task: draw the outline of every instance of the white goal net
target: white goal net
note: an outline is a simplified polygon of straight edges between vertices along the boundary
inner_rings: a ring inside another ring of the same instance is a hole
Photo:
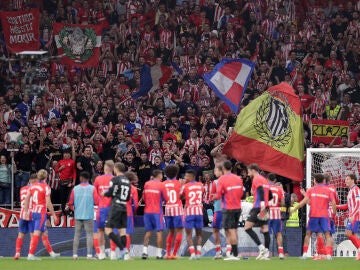
[[[360,149],[358,148],[310,148],[307,149],[306,172],[306,187],[308,188],[312,186],[313,175],[317,173],[325,173],[331,176],[331,184],[336,187],[337,193],[341,204],[347,204],[347,196],[348,190],[345,184],[345,177],[349,174],[355,174],[359,180],[360,172]],[[334,242],[334,256],[341,257],[352,257],[356,256],[356,249],[350,241],[346,237],[344,233],[348,217],[347,211],[337,211],[335,221],[335,226],[336,232],[333,236]],[[315,251],[314,245],[315,241],[315,235],[312,236],[311,244],[309,249],[310,255],[314,255]]]

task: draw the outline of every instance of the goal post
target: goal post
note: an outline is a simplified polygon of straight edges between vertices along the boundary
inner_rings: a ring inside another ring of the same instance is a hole
[[[313,184],[312,182],[314,174],[319,173],[325,173],[329,175],[331,179],[330,182],[335,187],[341,204],[346,204],[348,189],[345,184],[345,177],[349,174],[355,174],[358,180],[360,176],[360,148],[308,148],[306,152],[306,189],[310,188]],[[356,249],[350,241],[345,237],[345,227],[347,223],[348,215],[348,211],[337,211],[335,221],[335,234],[333,235],[334,243],[334,256],[341,257],[353,257],[357,254]],[[314,245],[316,237],[313,235],[309,248],[308,255],[314,255],[315,251]],[[307,215],[309,212],[309,207],[307,207]]]

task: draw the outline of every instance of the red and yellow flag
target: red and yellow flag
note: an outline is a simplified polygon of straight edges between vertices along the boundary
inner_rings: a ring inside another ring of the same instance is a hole
[[[299,97],[295,94],[293,88],[288,84],[283,82],[278,85],[272,86],[263,94],[254,100],[242,110],[238,116],[233,132],[229,139],[224,146],[223,152],[229,156],[246,164],[257,163],[262,170],[271,172],[298,181],[302,181],[304,177],[304,169],[303,165],[304,153],[303,123],[301,117],[301,106]]]

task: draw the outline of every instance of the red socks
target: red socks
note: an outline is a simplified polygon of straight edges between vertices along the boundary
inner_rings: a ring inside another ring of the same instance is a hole
[[[306,254],[308,250],[308,246],[303,246],[303,255],[305,252]]]
[[[278,254],[284,254],[284,252],[283,247],[278,247]]]
[[[111,251],[115,251],[117,246],[111,239],[110,241],[110,247]]]
[[[22,246],[23,242],[23,238],[18,237],[16,240],[16,253],[20,253]]]
[[[48,253],[51,253],[53,250],[49,241],[49,239],[47,235],[43,235],[42,238],[42,242]]]
[[[130,235],[126,235],[126,248],[129,252],[130,251],[131,239]]]
[[[333,254],[333,247],[331,246],[327,246],[325,247],[326,253],[326,255],[328,255],[332,256]]]
[[[166,253],[169,257],[171,253],[172,244],[174,237],[175,236],[171,233],[169,233],[166,240]]]
[[[190,246],[189,248],[189,252],[191,256],[192,255],[195,254],[195,250],[194,246]]]
[[[175,236],[175,241],[174,246],[173,255],[176,256],[182,241],[182,233],[177,233],[176,238]]]
[[[94,238],[93,240],[93,244],[96,254],[100,254],[100,249],[99,245],[98,238]]]
[[[327,253],[325,251],[324,241],[323,237],[317,237],[317,253],[319,254],[323,254]]]
[[[360,247],[360,239],[355,235],[353,234],[348,237],[349,238],[356,248],[357,249],[359,249]]]
[[[37,247],[38,245],[38,244],[40,237],[39,235],[33,235],[30,242],[29,254],[34,255]]]

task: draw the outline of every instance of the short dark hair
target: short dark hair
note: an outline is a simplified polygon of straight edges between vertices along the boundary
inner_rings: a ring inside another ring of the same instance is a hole
[[[232,168],[232,162],[229,160],[225,160],[223,163],[223,168],[228,171],[230,171]]]
[[[90,175],[88,171],[82,171],[79,175],[79,177],[81,177],[87,180],[91,179],[90,178]]]
[[[252,170],[254,170],[258,172],[260,171],[259,166],[256,164],[251,164],[249,165],[248,165],[247,169]]]
[[[323,176],[325,180],[326,183],[330,183],[331,178],[330,175],[325,173],[324,175],[323,173]]]
[[[277,179],[277,178],[276,174],[272,173],[269,173],[267,176],[268,179],[272,182],[276,181]]]
[[[126,170],[126,166],[121,162],[117,162],[114,164],[114,168],[115,168],[119,171],[123,173],[124,173],[128,170]]]
[[[313,177],[315,181],[315,182],[320,184],[324,182],[324,175],[319,173],[316,174],[315,173]]]
[[[160,174],[163,174],[162,170],[156,169],[154,170],[153,170],[151,174],[153,176],[151,177],[156,177]]]
[[[128,178],[130,182],[135,181],[137,179],[137,175],[133,172],[132,171],[128,171],[124,173],[125,177]]]
[[[357,178],[355,174],[347,174],[349,175],[345,175],[348,177],[353,180],[354,180],[355,183],[357,180]]]
[[[189,169],[188,171],[187,169],[185,173],[188,174],[192,175],[195,179],[196,175],[196,172],[192,169]]]
[[[179,172],[179,168],[178,166],[174,164],[169,164],[171,165],[166,166],[164,171],[165,175],[169,178],[173,178],[177,177],[177,176]]]

